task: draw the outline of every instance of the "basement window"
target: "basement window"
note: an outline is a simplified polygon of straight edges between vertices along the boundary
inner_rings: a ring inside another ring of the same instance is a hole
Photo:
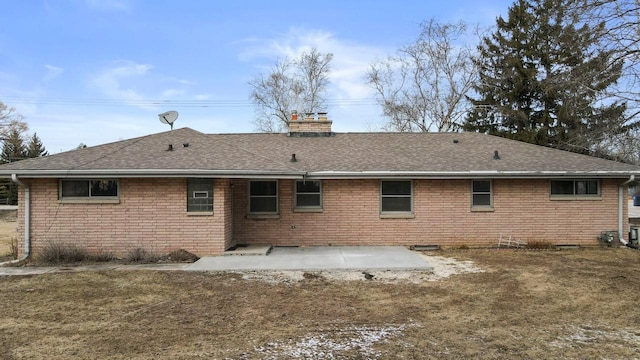
[[[277,180],[253,180],[249,182],[249,214],[278,214],[278,184]]]
[[[59,196],[60,200],[69,199],[118,199],[119,195],[119,188],[118,180],[101,179],[85,180],[71,180],[66,179],[60,180],[59,189]]]
[[[197,178],[189,178],[187,182],[187,212],[205,212],[209,213],[213,212],[213,179]]]
[[[550,185],[550,193],[551,197],[566,198],[589,197],[600,197],[600,183],[598,180],[586,179],[580,180],[551,180]]]

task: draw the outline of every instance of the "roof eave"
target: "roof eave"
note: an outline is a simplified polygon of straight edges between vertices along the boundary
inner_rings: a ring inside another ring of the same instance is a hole
[[[640,176],[640,171],[635,172],[631,171],[364,171],[360,172],[320,171],[307,173],[307,178],[328,179],[352,179],[375,178],[419,179],[462,179],[485,178],[503,178],[514,179],[518,178],[537,179],[562,178],[625,178],[633,175]]]
[[[126,178],[150,178],[161,177],[165,178],[178,177],[201,177],[224,178],[266,178],[289,179],[299,179],[304,177],[305,172],[283,171],[247,170],[218,170],[196,169],[97,169],[95,170],[4,170],[0,171],[0,178],[8,178],[13,174],[27,178]]]
[[[409,179],[462,179],[485,178],[526,178],[530,179],[567,178],[625,178],[632,175],[640,176],[640,171],[316,171],[312,172],[296,171],[232,170],[181,169],[96,169],[92,170],[0,170],[0,178],[9,178],[13,174],[27,178],[119,178],[192,177],[233,178],[256,178],[299,179],[304,178],[315,179],[357,179],[386,178]]]

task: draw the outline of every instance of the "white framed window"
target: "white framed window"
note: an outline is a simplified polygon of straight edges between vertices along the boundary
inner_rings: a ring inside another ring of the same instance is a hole
[[[406,213],[412,213],[413,209],[413,184],[411,180],[382,180],[380,184],[380,210],[381,214]]]
[[[592,179],[584,179],[566,180],[550,180],[550,195],[558,197],[600,197],[600,181]]]
[[[489,208],[493,207],[492,180],[472,180],[471,188],[471,206],[476,208],[480,207]]]
[[[296,180],[295,183],[294,208],[303,209],[322,209],[322,185],[320,180],[311,181],[307,180]]]
[[[278,180],[251,180],[249,183],[249,214],[278,214]]]
[[[118,180],[110,179],[61,179],[59,185],[59,199],[117,199],[119,196],[119,185]]]
[[[187,178],[187,212],[213,212],[213,179],[199,178]]]

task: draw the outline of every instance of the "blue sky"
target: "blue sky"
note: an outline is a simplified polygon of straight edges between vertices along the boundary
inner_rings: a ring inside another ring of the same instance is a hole
[[[393,1],[236,1],[192,0],[188,1],[136,0],[27,0],[3,2],[3,19],[0,23],[0,100],[24,116],[31,133],[36,132],[51,153],[69,150],[82,143],[90,146],[168,130],[168,126],[158,121],[158,113],[176,109],[180,115],[175,125],[208,133],[253,132],[254,109],[249,100],[249,81],[270,68],[278,58],[296,56],[312,47],[334,54],[328,96],[331,100],[328,110],[335,132],[375,130],[383,121],[380,109],[374,102],[374,95],[362,80],[370,63],[392,54],[401,46],[412,42],[419,33],[419,23],[432,18],[445,22],[465,21],[491,27],[498,15],[505,15],[512,2],[507,0]]]

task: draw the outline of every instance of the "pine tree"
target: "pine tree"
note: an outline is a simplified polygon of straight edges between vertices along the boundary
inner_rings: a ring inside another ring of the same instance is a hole
[[[40,138],[39,138],[35,132],[30,139],[26,148],[26,158],[34,158],[38,157],[47,156],[48,154]]]
[[[621,75],[622,63],[611,62],[611,53],[601,49],[598,42],[604,29],[604,25],[590,26],[579,22],[575,13],[568,12],[576,0],[519,0],[510,7],[507,20],[497,18],[497,30],[489,37],[485,37],[479,48],[479,55],[476,62],[481,80],[474,88],[480,98],[471,100],[475,108],[466,118],[464,129],[468,131],[477,131],[542,145],[582,152],[590,151],[605,135],[622,130],[626,104],[604,99],[606,89],[616,82]]]
[[[16,128],[13,128],[8,132],[7,136],[4,140],[2,150],[0,153],[0,163],[7,163],[25,159],[27,156],[27,149],[24,144],[22,135],[20,129]],[[7,204],[17,204],[18,190],[17,185],[9,179],[2,179],[0,182],[0,199],[6,199]]]
[[[27,149],[24,143],[23,137],[21,133],[18,129],[13,128],[9,131],[8,136],[4,140],[2,151],[0,154],[0,161],[3,163],[8,163],[20,160],[27,158]]]

